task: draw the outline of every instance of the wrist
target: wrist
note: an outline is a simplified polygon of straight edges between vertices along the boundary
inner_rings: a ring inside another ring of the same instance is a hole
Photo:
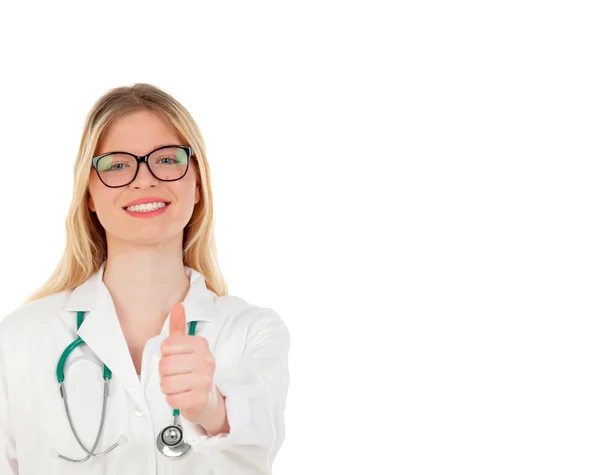
[[[214,396],[210,398],[212,401],[207,408],[198,418],[195,422],[195,424],[201,427],[208,435],[213,436],[223,433],[228,433],[230,428],[229,427],[226,410],[225,398],[215,386],[214,392]]]

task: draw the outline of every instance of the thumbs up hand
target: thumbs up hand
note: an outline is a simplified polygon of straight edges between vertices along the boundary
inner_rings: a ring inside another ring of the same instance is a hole
[[[181,303],[176,303],[171,307],[170,320],[170,334],[161,344],[161,351],[162,357],[159,363],[160,381],[160,389],[166,396],[167,403],[174,409],[179,409],[182,417],[198,425],[202,425],[204,421],[215,421],[214,411],[218,406],[222,412],[224,406],[222,396],[214,385],[213,379],[215,368],[215,362],[205,337],[187,335],[185,310]]]

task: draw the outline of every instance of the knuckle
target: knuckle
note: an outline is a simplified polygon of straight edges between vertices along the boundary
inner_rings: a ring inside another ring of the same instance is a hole
[[[164,354],[168,351],[168,347],[171,343],[171,342],[169,338],[167,338],[161,342],[160,347],[162,353]]]
[[[211,366],[209,367],[214,367],[215,365],[215,359],[210,355],[208,355],[205,359],[204,361],[206,365]]]
[[[208,342],[206,338],[202,336],[199,336],[198,339],[199,344],[204,348],[208,348]]]
[[[164,358],[159,361],[159,373],[162,375],[166,374],[167,368],[167,364]]]

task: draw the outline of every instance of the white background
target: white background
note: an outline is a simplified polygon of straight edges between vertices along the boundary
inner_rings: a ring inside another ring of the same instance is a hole
[[[599,128],[600,124],[599,17],[593,2],[559,1],[280,2],[76,2],[3,3],[0,9],[0,116],[1,160],[0,315],[5,315],[48,278],[64,250],[64,223],[72,189],[72,170],[86,113],[97,98],[112,87],[149,81],[177,97],[195,117],[205,138],[214,189],[219,260],[231,293],[276,310],[288,325],[292,339],[286,440],[274,463],[274,474],[597,474],[600,470],[600,327]]]

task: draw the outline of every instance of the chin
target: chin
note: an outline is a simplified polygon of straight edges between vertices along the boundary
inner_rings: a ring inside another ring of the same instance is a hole
[[[128,232],[127,234],[115,233],[112,235],[116,238],[114,244],[119,245],[116,243],[121,242],[130,245],[140,245],[144,246],[155,245],[167,245],[176,240],[181,241],[183,234],[183,227],[180,231],[166,230],[163,228],[159,229],[155,228],[149,229],[148,228],[137,232]]]

